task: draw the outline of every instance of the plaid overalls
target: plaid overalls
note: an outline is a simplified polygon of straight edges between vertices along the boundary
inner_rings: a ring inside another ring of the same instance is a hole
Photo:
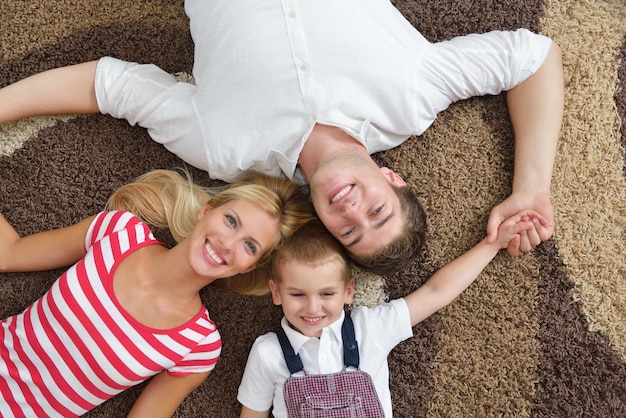
[[[345,370],[349,366],[359,369],[359,353],[352,320],[347,314],[342,325],[344,367],[341,372],[328,374],[312,375],[307,373],[298,354],[295,353],[282,327],[277,335],[291,376],[285,382],[283,392],[289,418],[303,417],[352,418],[380,418],[385,416],[371,377],[368,373],[360,370],[352,371]],[[293,376],[299,371],[304,371],[304,376]]]

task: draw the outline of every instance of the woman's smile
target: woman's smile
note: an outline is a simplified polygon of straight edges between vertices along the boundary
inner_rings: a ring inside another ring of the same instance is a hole
[[[219,265],[225,265],[227,264],[225,260],[220,256],[218,254],[216,250],[214,250],[209,240],[206,241],[205,248],[207,253],[210,259],[215,263]]]

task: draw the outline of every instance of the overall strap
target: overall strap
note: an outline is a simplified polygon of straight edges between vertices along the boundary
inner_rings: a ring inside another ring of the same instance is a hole
[[[342,325],[343,355],[345,366],[351,366],[358,369],[360,362],[358,344],[356,340],[353,322],[350,316],[346,315]],[[290,343],[282,325],[277,335],[288,368],[291,375],[304,369],[300,356],[296,353]]]
[[[294,374],[300,371],[304,368],[301,360],[298,354],[296,354],[291,345],[284,330],[281,325],[280,330],[277,334],[283,353],[287,366],[290,372],[290,374]]]
[[[358,344],[356,340],[353,322],[350,315],[346,315],[342,325],[343,354],[345,366],[351,366],[358,369],[360,361],[359,355]]]

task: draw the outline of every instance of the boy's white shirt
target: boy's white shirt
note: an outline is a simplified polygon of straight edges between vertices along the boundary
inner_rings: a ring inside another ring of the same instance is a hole
[[[409,311],[404,299],[398,299],[372,308],[362,307],[353,308],[351,316],[354,322],[356,338],[359,346],[360,362],[360,369],[370,374],[372,378],[387,417],[392,417],[392,408],[389,384],[389,371],[387,358],[391,350],[399,343],[413,336]],[[283,393],[283,384],[290,375],[286,365],[276,334],[271,332],[257,338],[251,349],[245,371],[239,388],[238,399],[240,403],[250,409],[258,411],[267,411],[273,405],[273,413],[276,418],[287,416]],[[341,333],[341,328],[345,313],[338,320],[324,329],[319,339],[305,336],[289,327],[285,318],[281,320],[281,325],[294,349],[300,356],[306,370],[311,374],[322,374],[338,372],[343,369],[343,351]]]

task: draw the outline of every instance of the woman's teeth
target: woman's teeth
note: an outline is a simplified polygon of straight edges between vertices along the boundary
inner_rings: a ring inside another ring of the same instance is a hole
[[[225,264],[225,261],[217,255],[217,254],[210,245],[211,244],[206,244],[205,247],[208,254],[213,261],[218,264]]]

